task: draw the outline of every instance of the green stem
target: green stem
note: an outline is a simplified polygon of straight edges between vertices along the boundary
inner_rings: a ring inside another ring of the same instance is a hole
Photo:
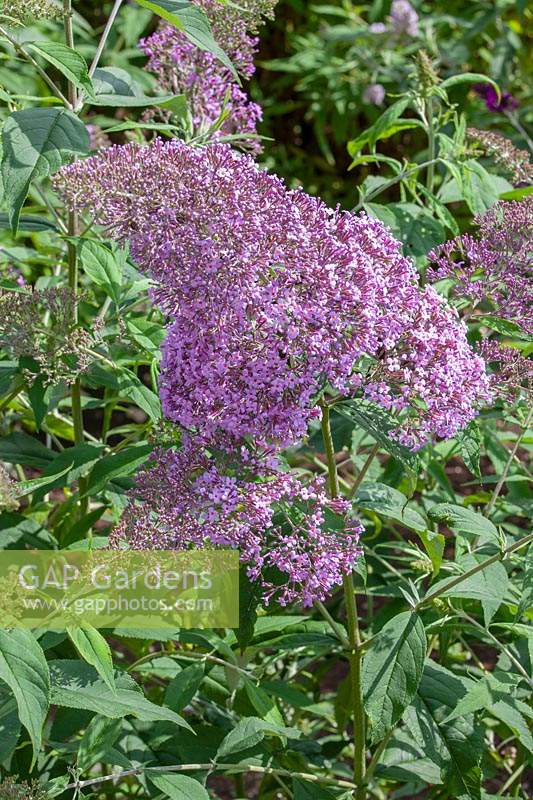
[[[355,496],[367,472],[378,452],[380,447],[380,446],[377,442],[372,448],[369,453],[366,460],[358,474],[352,487],[351,488],[349,497],[352,498]]]
[[[0,33],[13,47],[17,53],[30,63],[56,96],[68,107],[72,106],[67,99],[46,72],[39,64],[26,50],[22,44],[21,44],[14,38],[0,25]]]
[[[493,564],[502,560],[508,555],[524,547],[531,542],[533,542],[533,533],[520,539],[500,552],[480,563],[466,572],[454,578],[437,590],[427,595],[423,598],[413,607],[416,612],[422,607],[432,602],[439,597],[462,582]]]
[[[346,780],[331,778],[310,773],[295,772],[291,770],[274,768],[242,763],[231,764],[211,762],[205,763],[172,765],[159,767],[147,767],[143,766],[133,769],[96,778],[74,782],[65,787],[65,790],[72,789],[79,790],[89,786],[94,786],[110,780],[120,779],[129,776],[138,775],[144,773],[173,772],[188,772],[222,770],[229,770],[235,773],[255,772],[261,774],[278,775],[297,778],[314,783],[328,785],[339,788],[355,789],[354,784]]]
[[[79,234],[79,225],[78,214],[74,211],[68,212],[67,227],[69,239],[67,243],[68,284],[75,297],[73,316],[73,323],[78,324],[78,307],[77,300],[79,288],[78,283],[78,261],[76,244],[74,240]],[[71,394],[72,416],[74,431],[74,440],[76,445],[82,445],[85,441],[84,426],[81,399],[81,380],[77,378],[72,387]],[[74,49],[74,41],[72,17],[72,5],[71,0],[63,0],[65,42],[70,48]],[[80,504],[80,518],[87,514],[88,500],[86,496],[87,482],[86,478],[80,477],[78,483],[79,492],[81,497]],[[68,102],[73,109],[76,105],[77,99],[76,86],[69,80],[67,86]]]
[[[112,28],[121,6],[124,0],[115,0],[115,2],[98,45],[95,55],[89,69],[89,75],[92,79],[99,62]]]
[[[431,161],[429,160],[418,165],[406,171],[402,170],[399,174],[382,184],[362,199],[352,210],[353,213],[357,213],[363,206],[363,205],[376,197],[386,191],[394,185],[426,168],[441,162],[441,158],[436,158]]]
[[[354,752],[353,771],[356,788],[353,795],[354,800],[363,800],[367,797],[365,782],[366,758],[366,722],[363,702],[361,676],[362,664],[362,654],[355,589],[353,573],[343,577],[343,584],[347,615],[348,638],[350,647],[349,652],[352,712],[353,716]],[[327,458],[329,491],[331,498],[339,496],[339,484],[330,421],[330,409],[324,401],[321,405],[322,413],[322,433]]]
[[[72,4],[71,0],[63,0],[63,12],[64,24],[65,40],[68,47],[74,50],[73,18],[72,11]],[[77,103],[77,91],[75,86],[72,82],[68,81],[68,99],[70,106],[74,109]]]
[[[425,113],[427,125],[428,143],[428,152],[429,158],[427,167],[426,182],[426,186],[429,192],[433,193],[434,186],[435,164],[436,145],[435,136],[435,132],[433,116],[433,108],[432,97],[427,97],[425,105]]]
[[[514,444],[503,470],[502,474],[484,511],[484,516],[489,517],[494,509],[495,504],[508,475],[510,467],[515,457],[517,451],[524,437],[527,432],[533,418],[533,404],[527,416],[521,431]]]

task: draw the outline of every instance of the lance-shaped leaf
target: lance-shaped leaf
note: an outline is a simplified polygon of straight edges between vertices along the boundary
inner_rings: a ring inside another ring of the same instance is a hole
[[[43,725],[49,708],[50,686],[49,669],[42,649],[31,632],[24,629],[16,629],[10,632],[0,631],[0,679],[9,686],[17,703],[20,720],[28,732],[32,742],[35,760],[41,746]]]
[[[80,89],[91,95],[94,91],[91,79],[88,73],[88,67],[84,58],[75,50],[65,44],[59,42],[45,41],[40,41],[28,45],[31,49],[55,67],[73,84]]]
[[[187,0],[137,0],[138,4],[150,10],[154,13],[172,24],[186,35],[188,39],[200,49],[212,53],[237,77],[235,69],[227,55],[214,39],[209,20],[204,11],[199,7]]]
[[[1,168],[5,201],[8,207],[9,219],[13,232],[17,233],[20,213],[32,181],[44,178],[56,172],[59,168],[77,155],[86,154],[89,149],[89,137],[85,125],[73,114],[65,109],[51,108],[32,108],[12,113],[5,122],[2,133],[2,146],[3,150]]]
[[[405,712],[404,719],[412,737],[428,758],[440,767],[443,781],[446,785],[450,797],[467,797],[479,800],[480,794],[481,771],[479,765],[483,748],[483,734],[471,713],[447,723],[446,719],[472,685],[472,681],[457,677],[448,670],[428,660],[426,664],[415,701]]]
[[[364,663],[362,681],[365,700],[365,708],[371,724],[371,737],[373,742],[379,742],[400,718],[404,710],[416,695],[423,669],[426,650],[426,639],[424,626],[419,616],[409,611],[399,614],[385,624],[369,651]]]

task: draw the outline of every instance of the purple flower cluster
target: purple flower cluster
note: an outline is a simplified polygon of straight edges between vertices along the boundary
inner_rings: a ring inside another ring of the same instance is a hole
[[[281,471],[275,463],[259,468],[261,481],[255,473],[243,471],[243,461],[236,467],[229,454],[216,463],[197,440],[187,439],[179,450],[158,450],[154,455],[155,463],[137,476],[136,485],[120,523],[111,536],[111,546],[119,547],[125,544],[136,549],[162,548],[167,549],[210,548],[219,546],[239,549],[241,558],[246,563],[249,578],[261,582],[266,603],[275,598],[282,606],[300,600],[305,606],[324,599],[353,567],[360,553],[358,543],[362,527],[357,521],[348,517],[349,502],[328,499],[320,478],[305,486],[293,474]],[[331,519],[335,520],[338,531],[331,531]]]
[[[128,240],[133,258],[154,281],[153,297],[170,319],[163,355],[160,389],[165,415],[187,431],[185,449],[160,455],[158,466],[140,477],[135,510],[127,512],[119,533],[136,546],[187,546],[205,543],[238,547],[253,579],[261,576],[267,599],[273,594],[282,601],[321,599],[356,562],[358,523],[346,523],[343,532],[323,523],[332,511],[322,490],[280,472],[274,453],[304,437],[310,420],[319,413],[315,400],[327,385],[346,396],[367,396],[399,415],[398,437],[414,449],[433,436],[449,437],[473,418],[480,402],[489,396],[483,360],[472,352],[458,316],[432,288],[421,289],[412,263],[401,254],[401,246],[379,220],[328,208],[320,199],[287,189],[281,180],[260,170],[254,160],[220,143],[197,149],[177,140],[112,148],[62,169],[55,184],[70,208],[90,211],[115,239]],[[282,589],[267,577],[270,568],[289,576]],[[263,451],[263,458],[249,457],[250,448]],[[213,460],[215,451],[234,466]]]
[[[492,112],[503,112],[513,110],[517,108],[519,104],[515,97],[508,92],[502,92],[499,96],[493,84],[484,83],[474,85],[474,91],[483,99],[488,110]]]
[[[480,230],[477,236],[465,234],[446,243],[428,256],[436,263],[432,279],[453,278],[455,282],[455,293],[470,300],[474,307],[484,305],[499,316],[517,323],[529,333],[533,333],[533,256],[531,244],[531,231],[533,227],[533,198],[529,197],[519,201],[500,201],[482,216],[475,218]]]
[[[533,393],[533,360],[523,355],[521,351],[510,346],[506,346],[493,339],[485,339],[479,344],[478,351],[487,364],[491,371],[489,377],[494,393],[505,397],[519,394],[524,389]]]
[[[416,11],[408,0],[392,0],[390,15],[387,18],[387,24],[380,22],[371,23],[368,28],[371,33],[378,35],[389,33],[396,37],[401,37],[405,36],[416,37],[419,32],[419,17]]]
[[[199,431],[208,441],[218,433],[226,437],[229,447],[247,437],[261,444],[289,445],[304,435],[310,418],[316,413],[315,397],[327,383],[343,394],[352,395],[361,389],[388,407],[402,412],[407,401],[418,409],[405,425],[412,443],[421,444],[432,434],[448,437],[474,417],[477,400],[485,397],[482,362],[469,350],[463,326],[431,290],[421,292],[412,263],[401,255],[401,246],[379,220],[330,209],[321,200],[286,188],[281,180],[258,169],[252,158],[237,154],[224,144],[194,149],[176,140],[147,147],[119,146],[63,169],[58,184],[70,207],[87,208],[120,239],[128,239],[134,259],[158,282],[155,298],[172,320],[164,347],[161,392],[166,416],[185,427]],[[380,400],[379,382],[388,385]]]
[[[246,139],[246,134],[256,134],[256,124],[262,119],[261,107],[250,101],[229,70],[211,53],[203,51],[187,39],[184,33],[167,24],[162,24],[154,34],[140,42],[140,47],[148,58],[147,68],[156,74],[161,88],[169,92],[186,95],[188,101],[194,125],[199,132],[207,131],[221,116],[224,111],[227,115],[214,137],[237,134],[243,135],[249,149],[256,152],[260,150],[260,143],[252,137]],[[228,55],[237,69],[244,78],[250,78],[255,69],[253,61],[258,41],[254,34],[263,17],[271,17],[275,0],[250,0],[238,9],[217,0],[194,0],[206,13],[210,20],[215,38]]]
[[[408,0],[393,0],[391,7],[391,11],[389,19],[391,26],[394,32],[399,35],[407,35],[413,37],[418,36],[418,26],[419,18],[417,13]]]

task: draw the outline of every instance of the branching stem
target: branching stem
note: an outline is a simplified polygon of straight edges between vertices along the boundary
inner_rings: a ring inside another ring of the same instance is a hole
[[[367,795],[365,781],[366,759],[366,721],[363,702],[361,678],[362,660],[361,638],[359,628],[355,587],[352,573],[343,577],[343,584],[347,615],[347,625],[348,631],[351,692],[351,700],[353,719],[354,751],[354,781],[356,787],[353,796],[355,800],[365,800]],[[330,421],[330,409],[326,403],[321,403],[322,415],[321,426],[328,467],[328,480],[330,497],[334,498],[339,495],[339,484]]]

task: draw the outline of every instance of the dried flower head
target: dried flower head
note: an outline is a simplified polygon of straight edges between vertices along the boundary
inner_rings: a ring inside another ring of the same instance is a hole
[[[49,796],[45,789],[40,785],[38,781],[33,781],[29,782],[25,781],[17,782],[17,777],[9,776],[0,782],[0,800],[46,800]]]
[[[89,134],[90,148],[91,151],[95,151],[107,148],[107,147],[111,146],[112,142],[106,133],[97,125],[90,123],[86,125]]]
[[[95,341],[88,332],[74,324],[74,313],[76,298],[69,288],[50,288],[44,290],[0,292],[0,346],[5,348],[15,358],[26,357],[34,359],[48,383],[73,382],[77,374],[85,370],[93,359],[88,350]]]
[[[499,201],[483,215],[474,219],[480,230],[476,237],[465,234],[448,242],[429,254],[429,258],[435,261],[433,280],[452,277],[455,281],[454,294],[470,299],[474,307],[484,307],[502,317],[518,324],[529,333],[533,333],[533,258],[531,232],[533,225],[533,198],[529,197],[519,201]]]
[[[328,500],[321,479],[305,486],[291,473],[282,472],[274,459],[256,474],[257,462],[250,460],[245,450],[240,454],[225,454],[214,460],[197,440],[188,439],[180,450],[159,450],[154,454],[155,464],[139,474],[120,524],[110,536],[110,545],[116,547],[127,545],[135,549],[159,548],[185,550],[191,548],[220,547],[237,549],[251,579],[262,583],[264,601],[275,599],[283,605],[298,601],[308,605],[325,597],[354,566],[360,553],[358,542],[362,526],[348,515],[349,502]]]
[[[320,199],[287,189],[281,180],[260,170],[251,157],[239,155],[224,144],[195,149],[175,140],[169,143],[113,148],[61,170],[55,184],[71,208],[88,208],[118,239],[128,239],[134,260],[159,283],[153,295],[172,319],[164,345],[160,392],[167,417],[209,438],[222,433],[231,444],[248,437],[260,443],[292,444],[306,433],[309,420],[316,412],[316,397],[327,382],[348,397],[360,391],[372,392],[385,407],[404,410],[408,400],[413,412],[408,424],[409,437],[419,444],[432,433],[448,437],[474,417],[478,403],[486,397],[482,361],[469,349],[465,331],[453,311],[430,290],[421,291],[413,264],[401,254],[401,246],[379,220],[329,209]],[[375,384],[391,379],[386,395],[380,396]],[[376,369],[386,378],[375,379]]]
[[[478,351],[490,370],[489,378],[493,392],[504,397],[519,394],[524,390],[533,394],[533,361],[522,354],[520,350],[502,344],[496,340],[486,339],[479,344]]]
[[[481,148],[482,153],[490,157],[510,175],[515,184],[524,183],[531,184],[533,180],[533,166],[528,151],[515,147],[509,139],[494,131],[484,131],[474,128],[467,128],[467,137]]]
[[[15,21],[24,24],[30,23],[34,20],[45,19],[60,19],[63,15],[62,8],[48,0],[3,0],[0,4],[0,15],[9,17],[11,21]]]
[[[19,506],[19,502],[17,498],[16,483],[4,466],[0,464],[0,511],[15,511]]]

